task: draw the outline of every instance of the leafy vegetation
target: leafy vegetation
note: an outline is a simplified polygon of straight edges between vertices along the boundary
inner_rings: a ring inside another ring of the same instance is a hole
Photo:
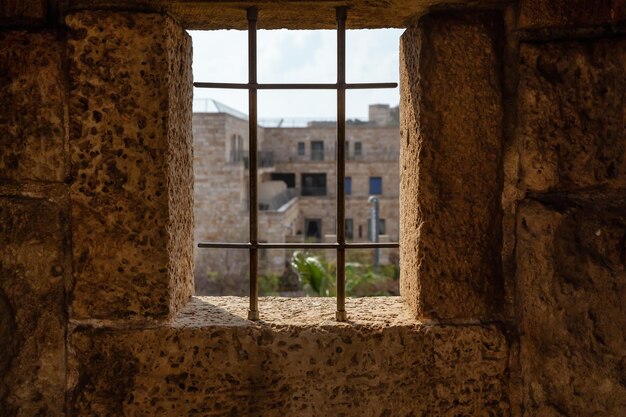
[[[298,251],[293,253],[286,268],[282,274],[259,275],[259,295],[264,296],[288,296],[292,297],[309,296],[334,297],[336,293],[336,262],[332,259],[327,259],[324,255],[326,251]],[[346,273],[346,296],[351,297],[358,297],[399,295],[399,268],[397,264],[397,257],[390,257],[391,264],[380,265],[376,270],[372,263],[372,250],[351,250],[347,252]],[[242,262],[238,262],[245,265],[245,269],[228,268],[226,275],[208,270],[203,280],[196,279],[196,288],[200,290],[199,294],[214,295],[226,295],[247,296],[249,289],[249,276],[246,265]],[[238,265],[235,260],[225,256],[224,260],[229,264]]]
[[[396,265],[383,265],[376,272],[372,264],[359,262],[359,255],[353,255],[354,261],[346,263],[346,296],[351,297],[398,295],[398,286],[399,270]],[[290,264],[293,269],[299,276],[304,292],[308,295],[328,297],[336,295],[336,264],[325,260],[324,256],[297,251],[292,256]]]

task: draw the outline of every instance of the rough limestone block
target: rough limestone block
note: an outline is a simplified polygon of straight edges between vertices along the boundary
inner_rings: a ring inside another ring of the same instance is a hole
[[[64,416],[65,375],[65,341],[66,315],[65,311],[66,289],[71,278],[71,264],[68,227],[69,207],[67,191],[64,186],[49,186],[38,189],[31,187],[17,186],[13,189],[0,187],[0,413],[3,417]]]
[[[334,299],[295,299],[275,298],[261,299],[262,322],[248,322],[246,299],[231,297],[193,298],[172,324],[144,330],[126,330],[79,328],[70,335],[74,353],[70,360],[71,416],[131,415],[136,416],[286,416],[290,417],[337,416],[508,416],[506,385],[508,347],[503,335],[495,326],[427,326],[418,324],[405,313],[400,299],[392,297],[347,300],[350,323],[337,323],[334,319]]]
[[[193,292],[193,211],[192,200],[193,186],[191,120],[191,44],[189,36],[168,17],[156,14],[91,12],[70,15],[66,20],[69,28],[68,51],[70,63],[70,145],[73,182],[71,186],[73,256],[75,285],[71,306],[72,318],[138,319],[171,317]]]
[[[46,32],[31,33],[18,31],[8,31],[0,33],[0,179],[13,180],[65,181],[69,171],[67,147],[67,105],[65,79],[62,70],[62,46],[54,34]]]
[[[401,293],[417,317],[445,319],[483,318],[491,316],[501,301],[501,219],[500,198],[502,185],[501,162],[501,136],[502,120],[499,47],[499,14],[464,14],[428,15],[404,33],[401,42],[401,202]]]
[[[520,319],[520,359],[522,366],[525,416],[599,416],[616,417],[626,415],[626,288],[625,253],[626,219],[623,207],[588,207],[557,210],[534,202],[523,202],[519,209],[517,223],[517,290]]]
[[[519,95],[519,112],[520,174],[522,186],[531,191],[571,191],[595,187],[620,188],[626,186],[626,142],[624,138],[626,123],[625,101],[626,77],[626,39],[605,39],[586,42],[553,42],[541,44],[522,44],[521,55]]]
[[[0,4],[0,25],[7,23],[11,24],[38,23],[42,23],[46,21],[48,10],[48,0],[3,0]]]
[[[518,27],[522,29],[539,28],[564,28],[589,25],[605,24],[624,19],[626,15],[626,2],[622,0],[520,0],[519,5],[519,14]]]

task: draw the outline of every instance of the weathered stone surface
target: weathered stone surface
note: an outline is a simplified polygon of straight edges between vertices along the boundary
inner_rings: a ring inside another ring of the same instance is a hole
[[[368,416],[469,415],[508,416],[506,393],[506,341],[498,329],[491,326],[446,327],[420,325],[410,319],[397,298],[348,299],[349,323],[334,322],[334,299],[261,299],[262,322],[246,321],[246,298],[219,297],[215,298],[194,298],[172,324],[144,330],[124,330],[77,328],[71,338],[76,354],[69,363],[75,372],[72,377],[72,416],[130,415],[141,416],[163,415],[246,416]]]
[[[168,0],[68,0],[70,9],[82,10],[88,7],[127,10],[166,11],[187,28],[207,30],[214,29],[247,29],[245,8],[255,4],[260,8],[259,27],[266,29],[332,29],[336,28],[335,7],[345,4],[323,0],[308,0],[305,7],[298,1],[269,1],[240,3],[227,0],[198,0],[194,1]],[[431,7],[455,7],[466,4],[469,8],[511,3],[514,0],[388,0],[382,1],[360,0],[350,0],[347,26],[352,29],[375,28],[405,28],[412,19],[423,14]]]
[[[568,416],[599,416],[616,417],[626,415],[626,274],[624,261],[626,228],[626,216],[623,208],[598,206],[555,209],[527,200],[519,207],[517,227],[517,286],[524,401],[525,416],[563,417]]]
[[[626,2],[622,0],[520,0],[519,5],[519,19],[518,24],[520,29],[539,28],[557,28],[604,24],[620,20],[626,18]]]
[[[9,24],[42,23],[46,20],[48,11],[48,1],[44,0],[3,0],[0,4],[0,25]]]
[[[447,319],[488,317],[497,310],[502,297],[501,253],[501,137],[502,121],[499,48],[497,44],[499,14],[462,14],[428,15],[403,35],[401,43],[401,141],[401,293],[418,317]]]
[[[171,317],[193,291],[192,244],[193,210],[192,203],[193,181],[191,141],[191,46],[189,36],[168,17],[152,14],[85,12],[67,17],[70,34],[68,41],[71,86],[70,97],[70,145],[73,182],[71,186],[73,258],[75,283],[71,306],[72,318],[142,319]]]
[[[65,294],[71,275],[68,223],[69,206],[66,191],[63,186],[29,187],[4,187],[0,189],[0,413],[3,417],[64,416],[65,370]]]
[[[64,181],[69,171],[67,148],[67,104],[64,77],[62,70],[62,45],[55,35],[47,32],[33,33],[18,31],[0,32],[0,116],[0,179],[21,180]]]
[[[592,187],[607,187],[616,188],[626,186],[626,143],[624,139],[626,124],[625,100],[626,78],[626,39],[604,39],[590,42],[554,42],[542,44],[522,44],[521,54],[519,98],[519,116],[520,169],[521,187],[534,191],[570,191]]]

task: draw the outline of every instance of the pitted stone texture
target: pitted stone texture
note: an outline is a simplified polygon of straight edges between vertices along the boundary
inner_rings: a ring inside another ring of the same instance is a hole
[[[54,34],[48,32],[32,33],[17,31],[0,32],[0,116],[0,180],[14,180],[65,181],[69,171],[67,147],[67,102],[65,88],[65,77],[62,71],[62,46]]]
[[[118,8],[122,10],[135,9],[166,11],[187,28],[204,30],[227,29],[247,30],[245,7],[255,4],[259,6],[259,27],[265,29],[336,29],[335,7],[346,4],[327,0],[307,0],[305,7],[300,1],[270,1],[242,3],[238,1],[226,0],[140,0],[68,0],[70,8],[81,10],[87,8],[112,9]],[[463,4],[472,7],[493,7],[499,4],[513,3],[513,0],[386,0],[382,1],[360,0],[350,0],[347,23],[348,29],[397,28],[405,28],[408,22],[424,13],[431,7],[458,7]]]
[[[446,319],[490,317],[498,310],[502,295],[501,260],[501,137],[502,121],[499,48],[497,44],[499,14],[483,13],[429,14],[416,26],[408,29],[401,39],[401,134],[402,138],[401,161],[401,294],[408,302],[417,317]]]
[[[536,28],[563,28],[580,26],[605,24],[621,20],[626,18],[626,2],[622,0],[520,0],[519,5],[519,28],[523,29]]]
[[[71,277],[69,234],[67,229],[69,209],[67,190],[65,186],[29,187],[14,187],[0,186],[0,413],[3,417],[64,416],[65,372],[65,292]]]
[[[528,200],[519,207],[517,227],[517,273],[516,277],[520,319],[520,334],[525,416],[547,416],[554,417],[577,416],[596,416],[617,417],[626,415],[626,275],[624,263],[626,227],[626,216],[622,207],[584,207],[556,210]]]
[[[194,298],[172,325],[143,330],[76,329],[71,338],[75,354],[69,365],[74,369],[71,416],[101,416],[105,415],[162,416],[200,415],[207,416],[374,416],[469,415],[508,416],[506,393],[506,341],[498,329],[491,326],[445,327],[421,325],[410,319],[398,298],[348,299],[347,304],[350,322],[338,323],[333,320],[335,299],[260,299],[261,322],[246,321],[247,299],[221,296],[217,298]]]
[[[542,44],[522,44],[521,54],[519,98],[519,129],[521,186],[532,191],[571,191],[594,187],[620,188],[626,186],[626,143],[624,139],[626,128],[625,96],[626,84],[626,39],[604,39],[587,42],[554,42]]]
[[[71,187],[73,256],[75,284],[71,306],[72,318],[138,319],[171,317],[193,292],[192,245],[193,208],[192,203],[193,179],[191,145],[191,48],[189,36],[168,17],[156,14],[85,12],[69,16],[67,22],[70,34],[68,41],[71,86],[70,97],[70,144],[73,182]]]

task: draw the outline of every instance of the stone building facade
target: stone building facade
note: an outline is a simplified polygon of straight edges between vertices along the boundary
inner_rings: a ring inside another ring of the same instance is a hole
[[[311,121],[304,127],[259,127],[259,240],[266,242],[334,241],[336,230],[336,123]],[[248,238],[248,124],[246,115],[217,102],[210,100],[210,111],[193,115],[195,189],[194,196],[195,242],[208,241],[246,242]],[[379,199],[379,241],[399,241],[399,159],[400,141],[398,108],[379,104],[370,106],[370,121],[348,122],[346,133],[346,224],[346,236],[349,241],[360,242],[373,241],[370,195]],[[195,249],[195,272],[197,288],[208,274],[217,274],[225,279],[235,279],[234,275],[244,275],[247,270],[246,253],[235,250]],[[272,249],[262,251],[259,266],[263,274],[283,274],[291,252],[286,250]],[[389,262],[389,254],[397,251],[384,249],[380,258],[383,263]]]
[[[626,87],[626,9],[620,0],[411,1],[407,0],[330,2],[258,1],[263,28],[332,28],[335,4],[349,4],[349,28],[404,27],[401,45],[400,162],[400,234],[401,296],[346,300],[349,322],[334,322],[334,299],[270,298],[260,300],[261,321],[247,321],[245,297],[193,297],[193,180],[191,42],[184,29],[246,28],[240,1],[104,1],[6,0],[0,4],[0,413],[1,417],[156,416],[360,416],[623,417],[626,413],[626,281],[624,247],[626,231],[626,157],[624,95]]]

